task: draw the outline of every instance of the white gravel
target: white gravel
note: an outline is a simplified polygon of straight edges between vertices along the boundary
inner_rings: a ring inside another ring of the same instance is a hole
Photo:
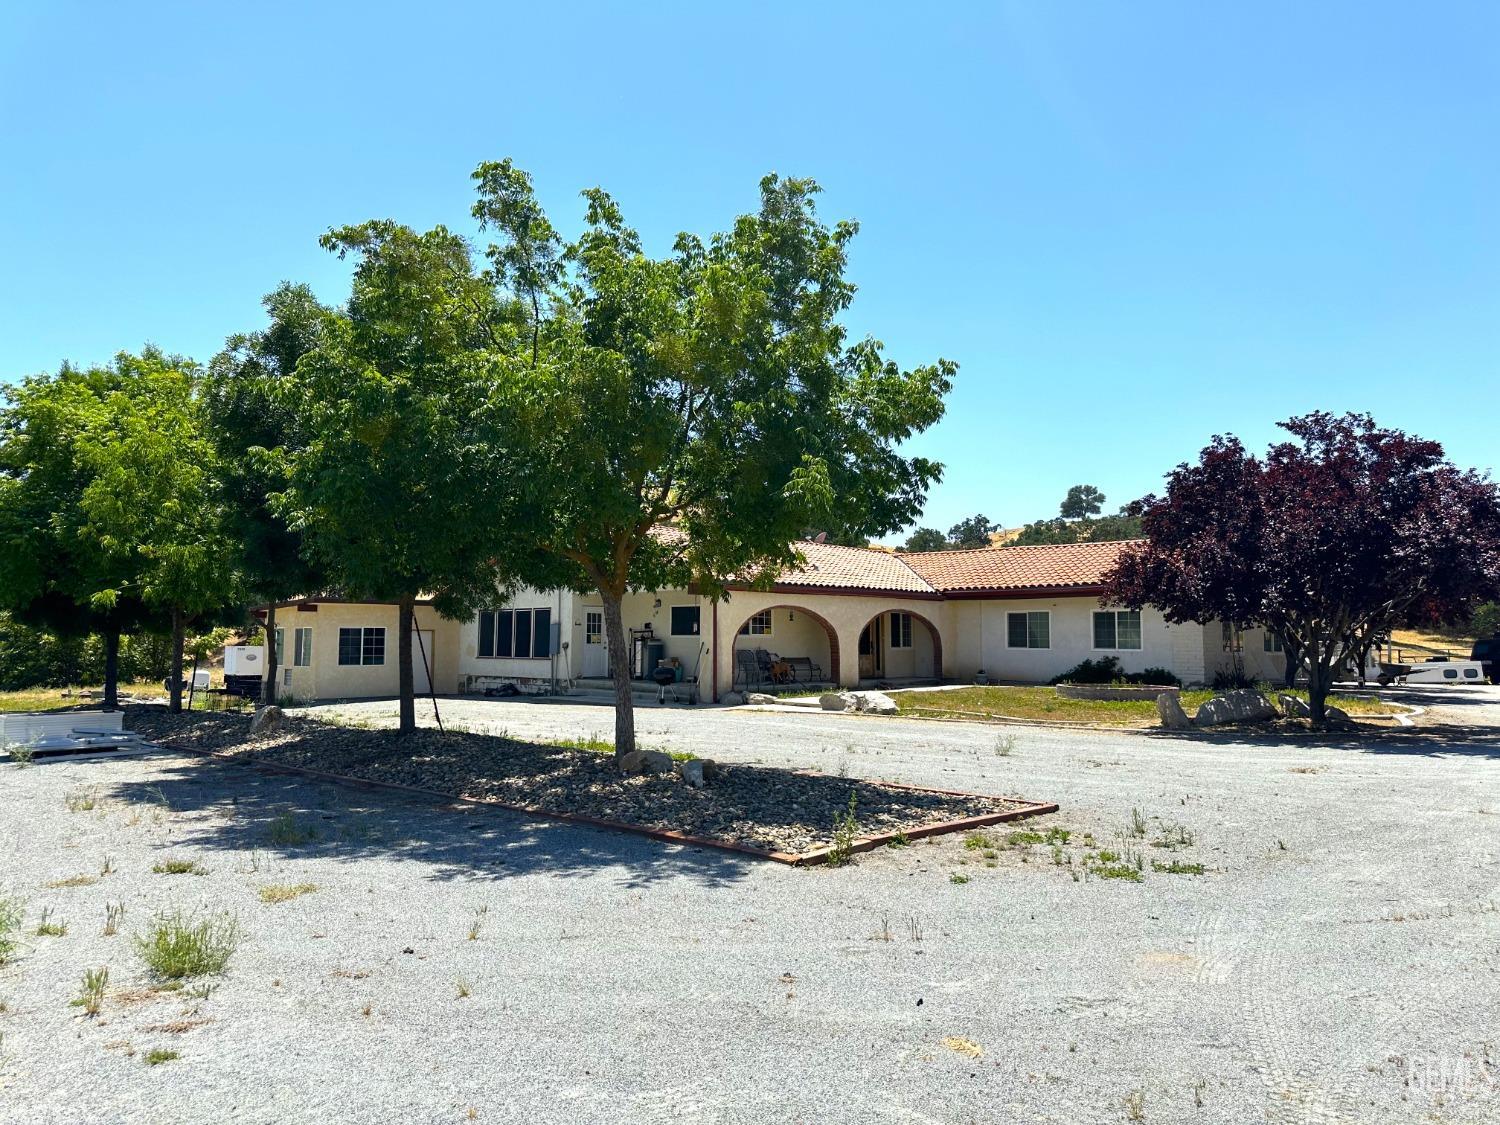
[[[851,868],[807,871],[487,810],[455,809],[177,756],[0,768],[0,891],[25,897],[29,932],[46,906],[69,927],[64,937],[32,937],[0,972],[0,1122],[565,1121],[1124,1122],[1138,1097],[1145,1122],[1352,1121],[1475,1122],[1500,1120],[1500,760],[1500,691],[1488,690],[1454,711],[1463,727],[1396,738],[1272,744],[741,711],[642,708],[638,725],[650,745],[1059,801],[1077,861],[1084,830],[1108,848],[1140,808],[1152,831],[1180,822],[1198,842],[1172,855],[1212,868],[1204,877],[1148,873],[1143,883],[1075,879],[1045,848],[1003,849],[994,868],[955,838],[870,855]],[[129,993],[148,983],[128,941],[158,909],[232,910],[245,934],[227,974],[207,999]],[[608,732],[607,708],[538,702],[445,701],[448,717],[518,735]],[[113,993],[96,1021],[68,1005],[86,968],[108,965]],[[308,844],[272,844],[270,823],[285,812],[318,833]],[[278,906],[259,902],[259,886],[309,882],[319,890]],[[199,860],[203,876],[152,874],[165,855]],[[106,901],[127,904],[124,934],[101,936]],[[49,889],[45,883],[99,871],[108,856],[114,869],[92,885]],[[95,787],[95,809],[68,811],[67,795]],[[176,1048],[181,1058],[148,1068],[146,1050]],[[176,1019],[207,1021],[177,1034],[159,1028]],[[377,722],[387,703],[349,709]]]

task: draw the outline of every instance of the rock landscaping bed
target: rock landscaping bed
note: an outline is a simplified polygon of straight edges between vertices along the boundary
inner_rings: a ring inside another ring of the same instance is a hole
[[[408,787],[468,800],[497,803],[535,813],[632,829],[650,834],[749,851],[789,863],[826,862],[831,848],[858,852],[899,837],[914,838],[1055,811],[1057,806],[992,796],[938,791],[767,766],[709,764],[697,759],[667,773],[661,753],[646,751],[632,764],[642,772],[622,773],[609,753],[591,747],[539,744],[498,736],[424,729],[404,737],[393,731],[356,729],[292,718],[252,736],[247,715],[169,714],[164,708],[150,707],[130,711],[126,725],[168,748],[208,753],[274,767],[308,770],[371,783]],[[837,823],[853,809],[854,822]]]

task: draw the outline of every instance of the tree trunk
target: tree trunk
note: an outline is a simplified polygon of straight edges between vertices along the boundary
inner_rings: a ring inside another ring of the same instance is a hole
[[[414,597],[404,595],[399,603],[398,626],[399,637],[398,646],[399,676],[399,731],[405,735],[416,731],[413,662]]]
[[[104,691],[102,705],[102,709],[106,711],[118,710],[118,676],[120,635],[118,626],[112,622],[106,627],[105,640]]]
[[[627,646],[621,605],[622,595],[600,586],[610,670],[615,693],[615,755],[617,759],[636,750],[634,724],[630,656]]]
[[[1285,662],[1284,679],[1284,686],[1289,690],[1294,689],[1297,671],[1300,665],[1301,650],[1297,647],[1287,644],[1283,641]]]
[[[181,610],[174,608],[171,613],[171,650],[168,675],[169,687],[169,712],[176,714],[182,712],[182,686],[185,624]]]
[[[1315,727],[1322,728],[1326,721],[1326,699],[1330,685],[1330,676],[1325,652],[1321,645],[1315,643],[1309,646],[1308,657],[1308,693],[1311,723]]]
[[[260,705],[268,705],[276,702],[279,694],[277,689],[278,664],[276,638],[276,607],[273,599],[268,606],[265,626],[267,641],[266,677],[263,684]]]

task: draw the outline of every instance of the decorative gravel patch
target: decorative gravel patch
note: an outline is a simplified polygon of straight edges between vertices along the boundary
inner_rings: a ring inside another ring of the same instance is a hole
[[[405,737],[393,731],[356,729],[291,718],[277,733],[251,740],[248,717],[222,714],[172,714],[155,707],[131,711],[126,725],[166,747],[208,751],[270,764],[310,769],[375,782],[416,787],[474,800],[491,800],[542,812],[580,816],[719,841],[769,852],[804,854],[832,845],[835,815],[846,812],[853,793],[860,838],[916,831],[964,819],[1050,810],[1022,800],[971,794],[953,794],[767,766],[733,765],[702,789],[691,789],[672,774],[624,776],[615,769],[611,755],[490,735],[422,729]]]

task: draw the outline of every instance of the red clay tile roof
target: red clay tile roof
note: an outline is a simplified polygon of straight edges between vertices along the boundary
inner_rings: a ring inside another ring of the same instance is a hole
[[[932,594],[934,589],[896,555],[883,551],[799,540],[796,546],[806,560],[805,565],[787,570],[776,579],[777,585],[819,588],[857,589],[883,592]]]
[[[1074,589],[1084,592],[1095,590],[1123,551],[1134,546],[1137,541],[984,548],[967,550],[902,553],[896,556],[935,589],[947,594],[1020,591],[1032,589]]]

